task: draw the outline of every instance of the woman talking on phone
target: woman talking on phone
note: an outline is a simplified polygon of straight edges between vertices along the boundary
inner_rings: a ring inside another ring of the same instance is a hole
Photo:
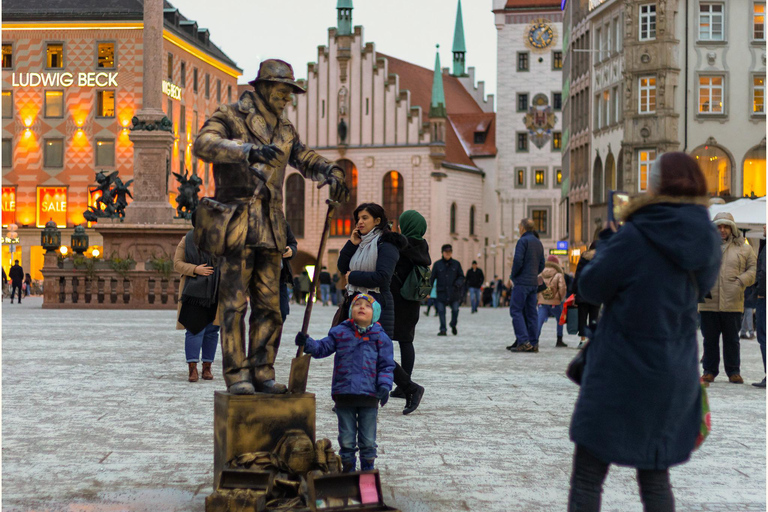
[[[394,339],[395,306],[390,286],[396,265],[400,256],[400,250],[406,246],[406,238],[391,231],[385,211],[380,205],[373,203],[362,203],[353,212],[356,225],[349,240],[340,252],[337,264],[339,271],[345,275],[347,284],[346,289],[348,298],[347,307],[351,298],[358,293],[365,293],[373,296],[381,306],[381,315],[378,322],[390,338]],[[414,383],[400,365],[396,364],[394,375],[395,383],[403,389],[407,389],[406,396],[409,407],[404,410],[405,414],[416,409],[423,393],[423,388]],[[414,395],[420,389],[420,395]],[[408,397],[409,392],[415,396]]]
[[[580,275],[578,289],[583,298],[592,304],[603,304],[604,309],[589,347],[580,390],[570,428],[570,438],[575,444],[568,512],[595,512],[600,510],[602,487],[611,463],[635,468],[645,512],[673,512],[675,507],[668,469],[687,460],[694,448],[702,420],[701,388],[699,383],[697,329],[697,301],[708,293],[717,278],[721,255],[719,237],[708,217],[706,181],[696,161],[683,152],[662,154],[651,168],[647,193],[633,199],[622,212],[623,226],[618,230],[613,222],[601,233],[595,256]]]

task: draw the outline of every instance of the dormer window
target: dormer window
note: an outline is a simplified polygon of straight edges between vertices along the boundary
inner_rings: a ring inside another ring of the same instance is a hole
[[[486,140],[487,132],[474,132],[474,143],[477,144],[484,144]]]

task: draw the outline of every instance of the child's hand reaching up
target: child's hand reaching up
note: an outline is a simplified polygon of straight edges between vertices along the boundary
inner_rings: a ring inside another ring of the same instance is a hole
[[[386,404],[389,398],[389,390],[384,386],[379,386],[377,390],[376,398],[379,400],[382,407]]]
[[[296,334],[295,341],[296,346],[303,346],[304,348],[304,353],[311,354],[311,353],[307,348],[306,343],[309,337],[306,333],[300,332]]]

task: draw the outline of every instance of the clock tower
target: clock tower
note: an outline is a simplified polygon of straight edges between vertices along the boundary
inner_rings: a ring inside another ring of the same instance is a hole
[[[563,182],[562,151],[566,136],[562,131],[562,109],[563,19],[560,0],[494,0],[494,10],[497,33],[497,95],[497,203],[498,232],[491,242],[495,243],[498,256],[514,254],[518,225],[523,218],[530,218],[535,224],[546,253],[557,248],[557,242],[567,238],[566,209],[561,190]]]

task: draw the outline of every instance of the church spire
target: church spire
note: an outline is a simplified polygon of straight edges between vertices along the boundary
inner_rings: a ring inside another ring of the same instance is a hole
[[[433,79],[431,102],[429,115],[433,118],[439,117],[442,118],[446,117],[445,99],[442,74],[440,64],[439,51],[436,51],[435,65]],[[439,49],[439,44],[435,47]]]
[[[461,0],[458,1],[455,27],[453,43],[453,76],[466,76],[465,67],[465,53],[466,53],[461,5]]]
[[[337,35],[352,35],[352,14],[353,4],[352,0],[337,0]]]

